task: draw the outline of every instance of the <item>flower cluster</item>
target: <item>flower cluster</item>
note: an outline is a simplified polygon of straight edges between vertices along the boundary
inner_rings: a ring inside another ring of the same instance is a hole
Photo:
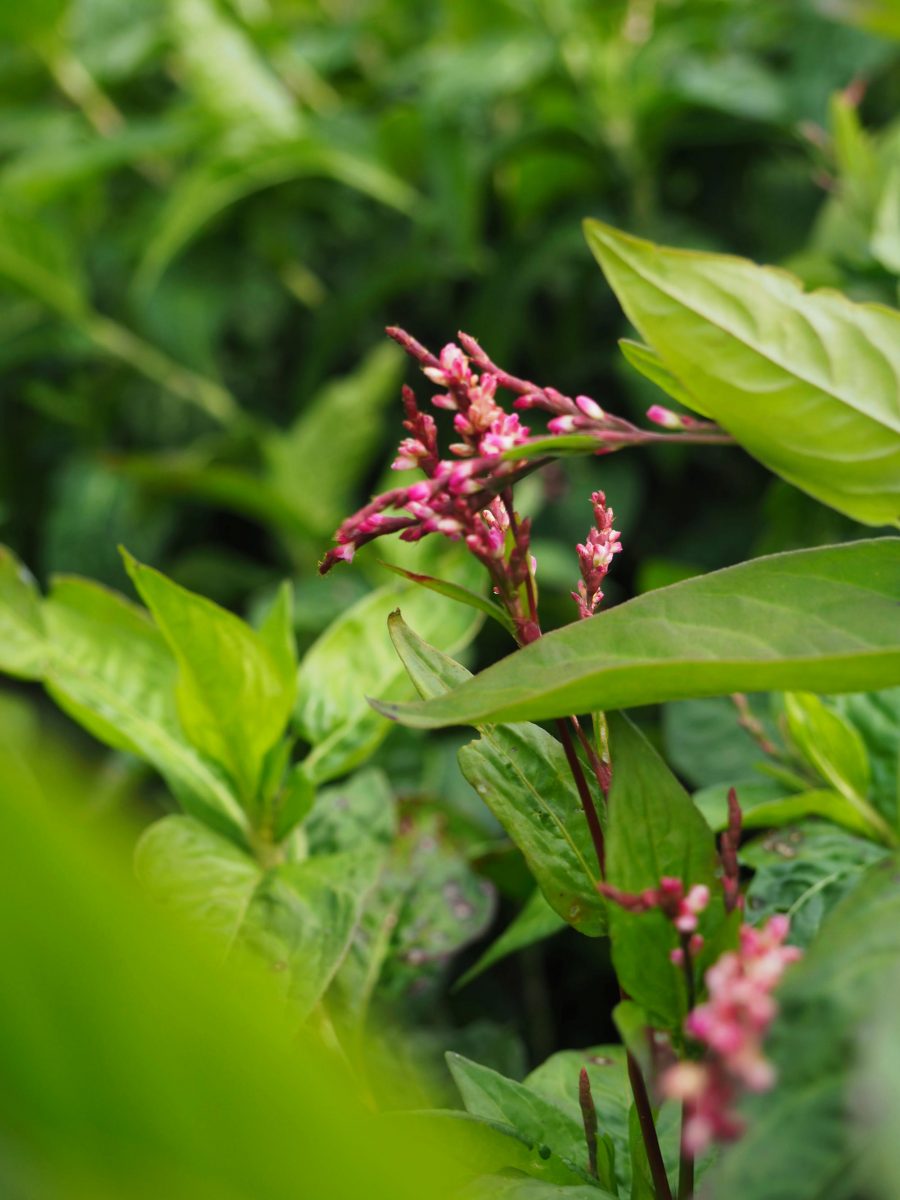
[[[695,1155],[714,1140],[729,1141],[740,1135],[743,1126],[734,1106],[743,1090],[762,1092],[773,1086],[776,1071],[761,1051],[765,1036],[778,1010],[772,994],[787,966],[801,956],[799,948],[784,945],[790,925],[786,916],[775,915],[762,927],[741,926],[739,950],[723,954],[705,974],[709,1000],[693,1009],[684,1022],[687,1034],[707,1049],[705,1061],[684,1061],[668,1069],[661,1079],[662,1091],[667,1098],[682,1100],[687,1108],[682,1140],[686,1151]]]
[[[663,876],[657,888],[646,889],[639,893],[628,893],[604,882],[597,885],[598,889],[605,897],[625,910],[637,913],[658,910],[671,921],[682,940],[682,948],[672,950],[670,957],[677,966],[685,962],[685,948],[690,953],[696,953],[703,946],[703,938],[697,931],[700,915],[707,907],[710,897],[710,890],[706,885],[696,884],[686,890],[682,881],[675,877]]]
[[[582,578],[578,583],[577,590],[571,593],[578,606],[580,619],[587,618],[593,615],[603,598],[602,583],[609,569],[614,555],[622,550],[619,532],[612,528],[614,519],[614,511],[606,506],[605,494],[600,490],[591,495],[595,525],[590,531],[585,542],[576,546]]]

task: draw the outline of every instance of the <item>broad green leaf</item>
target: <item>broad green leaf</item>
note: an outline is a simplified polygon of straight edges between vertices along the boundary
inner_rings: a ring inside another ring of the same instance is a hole
[[[853,1066],[873,1009],[900,963],[900,891],[897,887],[898,862],[892,857],[870,868],[858,885],[834,908],[800,962],[791,967],[777,994],[781,1012],[766,1049],[778,1068],[779,1080],[773,1093],[746,1101],[749,1128],[738,1143],[724,1152],[709,1178],[709,1195],[728,1195],[736,1200],[823,1200],[864,1194],[859,1184],[858,1152],[850,1122],[855,1098],[851,1090]]]
[[[519,913],[501,934],[455,984],[457,990],[474,980],[499,961],[531,945],[545,940],[565,927],[566,923],[548,903],[541,890],[537,887]]]
[[[563,920],[591,937],[605,931],[605,905],[596,891],[599,871],[587,824],[561,744],[537,725],[479,725],[480,739],[461,748],[458,758],[463,774],[516,844],[549,905]],[[437,652],[412,631],[397,612],[389,621],[396,649],[420,694],[426,697],[439,695],[468,676],[463,667]]]
[[[763,839],[746,843],[741,850],[741,862],[756,871],[745,896],[748,916],[755,924],[776,913],[786,913],[791,918],[791,940],[800,945],[808,945],[827,915],[841,899],[855,888],[867,866],[886,856],[883,847],[821,822],[805,822],[799,825],[783,829]]]
[[[65,712],[105,744],[134,754],[153,765],[161,773],[186,811],[230,834],[244,827],[244,815],[223,774],[187,741],[178,718],[175,697],[177,668],[174,658],[145,611],[98,584],[72,577],[56,577],[41,610],[47,634],[47,661],[42,679],[49,693]]]
[[[526,1086],[509,1079],[490,1069],[470,1061],[457,1054],[448,1053],[447,1062],[467,1111],[474,1116],[511,1127],[527,1141],[547,1147],[587,1182],[591,1179],[587,1169],[587,1153],[582,1123]]]
[[[378,344],[352,373],[329,382],[307,403],[289,430],[269,435],[262,444],[267,464],[267,482],[317,537],[328,538],[353,505],[354,489],[382,448],[386,405],[396,403],[403,370],[403,355],[393,343]]]
[[[40,610],[40,598],[32,577],[8,548],[0,545],[0,671],[24,679],[40,679],[46,657],[45,633]]]
[[[252,804],[265,753],[284,730],[295,696],[295,676],[292,656],[273,653],[268,641],[235,616],[210,601],[177,585],[159,572],[126,555],[126,567],[140,595],[148,605],[178,664],[177,700],[179,717],[190,742],[223,766],[232,777],[245,804]]]
[[[281,664],[286,675],[289,670],[292,677],[296,674],[297,665],[296,642],[294,631],[294,604],[293,587],[289,581],[284,581],[278,589],[272,602],[258,628],[258,634],[270,652],[275,661]]]
[[[250,855],[194,818],[183,816],[167,816],[151,825],[142,836],[136,849],[135,865],[139,879],[158,902],[172,906],[212,930],[223,939],[224,948],[230,949],[239,938],[252,898],[263,877],[263,869]]]
[[[300,1031],[272,994],[271,981],[238,962],[222,965],[218,947],[171,912],[163,911],[136,885],[123,850],[130,833],[67,819],[84,806],[77,760],[61,754],[45,729],[39,758],[30,763],[0,751],[0,940],[6,977],[23,982],[0,993],[0,1119],[4,1128],[3,1191],[12,1200],[113,1200],[127,1196],[139,1200],[281,1200],[299,1190],[331,1200],[421,1200],[440,1195],[452,1161],[436,1139],[427,1156],[388,1126],[376,1128],[354,1081],[307,1031]]]
[[[612,1200],[611,1193],[592,1185],[571,1186],[554,1184],[534,1179],[516,1179],[499,1176],[487,1176],[475,1181],[460,1197],[460,1200]]]
[[[321,784],[360,764],[377,746],[389,732],[390,724],[370,707],[366,698],[410,694],[405,672],[394,651],[386,630],[387,617],[401,603],[409,618],[425,639],[451,653],[466,646],[482,623],[481,615],[448,599],[405,585],[393,585],[375,590],[338,616],[312,646],[300,663],[296,715],[300,734],[314,746],[306,765],[310,777]],[[483,585],[483,569],[474,559],[453,547],[446,559],[449,574],[463,585],[475,588]]]
[[[657,887],[664,876],[677,877],[688,887],[701,883],[711,888],[710,905],[700,918],[700,929],[707,941],[714,937],[725,916],[717,879],[717,857],[714,836],[682,787],[640,732],[620,713],[608,716],[612,769],[606,853],[608,882],[631,894]],[[671,922],[657,910],[639,914],[608,904],[614,966],[623,990],[654,1019],[673,1032],[679,1031],[688,1007],[683,973],[672,964],[668,953],[678,945],[678,936]]]
[[[749,782],[735,786],[742,813],[742,828],[747,829],[777,828],[793,824],[808,817],[821,817],[859,835],[881,841],[886,837],[882,825],[873,825],[859,809],[838,792],[825,789],[814,789],[790,794],[775,781]],[[727,785],[714,785],[694,794],[693,800],[712,829],[718,833],[728,826]]]
[[[650,347],[629,339],[620,339],[618,345],[627,362],[642,375],[659,388],[669,397],[690,410],[700,411],[696,401],[686,390],[675,375],[667,368],[658,353]]]
[[[265,959],[280,976],[292,1010],[302,1018],[308,1016],[323,997],[348,952],[366,900],[376,882],[384,856],[370,848],[341,854],[316,856],[299,863],[287,863],[269,871],[251,899],[242,931],[242,942]]]
[[[478,1118],[464,1112],[446,1109],[406,1112],[386,1112],[378,1123],[399,1132],[426,1154],[433,1149],[445,1156],[449,1153],[456,1161],[464,1179],[453,1181],[470,1183],[463,1194],[453,1189],[454,1200],[477,1200],[498,1194],[512,1199],[520,1188],[550,1188],[549,1193],[537,1191],[535,1200],[546,1200],[547,1194],[555,1200],[582,1200],[582,1195],[589,1192],[589,1200],[608,1200],[608,1194],[584,1182],[584,1175],[567,1164],[541,1138],[530,1139],[507,1123]],[[515,1186],[513,1190],[506,1190],[507,1183]]]
[[[713,419],[767,467],[817,499],[869,525],[900,524],[900,312],[882,306],[853,303],[833,291],[804,292],[799,281],[785,271],[761,267],[734,257],[662,248],[593,220],[584,224],[588,242],[630,320],[683,387],[685,403]]]
[[[351,776],[337,785],[319,790],[304,828],[310,851],[314,854],[334,854],[374,845],[389,848],[397,833],[396,801],[387,776],[379,769],[367,768]]]
[[[751,777],[760,761],[766,757],[758,743],[740,723],[738,711],[730,696],[674,702],[666,705],[663,711],[664,755],[672,768],[694,785],[700,787],[726,781],[733,784],[737,779]],[[752,696],[746,698],[752,715],[763,724],[767,736],[775,743],[779,734],[770,718],[769,697]]]
[[[540,719],[691,697],[786,688],[842,692],[887,687],[900,680],[900,623],[896,598],[900,593],[900,539],[886,538],[764,557],[652,592],[551,633],[491,667],[447,695],[409,706],[379,702],[378,709],[402,723],[425,728],[501,720]]]

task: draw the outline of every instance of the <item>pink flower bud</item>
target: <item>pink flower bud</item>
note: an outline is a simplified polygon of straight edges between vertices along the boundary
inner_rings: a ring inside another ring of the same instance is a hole
[[[681,430],[685,428],[682,418],[672,410],[660,405],[653,405],[648,409],[646,414],[648,419],[657,424],[669,430]]]
[[[586,416],[593,420],[600,421],[605,418],[604,410],[592,399],[584,395],[575,396],[575,403],[581,412]]]
[[[575,418],[569,415],[552,418],[548,423],[548,430],[554,434],[567,434],[572,433],[576,430]]]

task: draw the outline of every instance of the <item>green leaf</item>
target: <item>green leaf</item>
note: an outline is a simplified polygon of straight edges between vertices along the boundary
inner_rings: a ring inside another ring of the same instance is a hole
[[[787,693],[784,697],[784,707],[791,736],[805,758],[831,785],[853,803],[866,797],[870,783],[870,770],[865,745],[856,729],[845,719],[831,710],[816,696],[805,693]]]
[[[230,949],[239,938],[252,898],[263,877],[263,871],[255,860],[228,840],[193,818],[185,816],[167,816],[151,825],[143,834],[136,849],[135,865],[139,879],[158,902],[174,907],[212,930],[223,939],[226,949]]]
[[[0,546],[0,671],[24,679],[39,679],[42,675],[46,654],[45,635],[40,608],[40,597],[33,579],[11,551],[4,546]]]
[[[475,1182],[460,1196],[460,1200],[612,1200],[611,1193],[592,1185],[569,1186],[550,1183],[534,1179],[515,1179],[498,1176],[489,1176]]]
[[[511,1127],[527,1141],[538,1144],[559,1156],[575,1175],[588,1182],[591,1178],[586,1169],[587,1153],[582,1123],[526,1086],[506,1078],[497,1072],[466,1059],[459,1054],[447,1053],[447,1062],[467,1111],[474,1116]]]
[[[474,636],[483,618],[451,600],[434,596],[416,587],[393,585],[373,591],[339,615],[307,652],[300,665],[296,717],[301,735],[315,747],[307,761],[307,772],[318,783],[325,782],[358,765],[379,745],[391,725],[370,707],[366,697],[410,694],[404,666],[398,661],[386,632],[387,618],[400,602],[421,635],[449,652],[463,648]],[[471,556],[457,554],[454,546],[446,560],[448,570],[463,583],[476,587],[483,583],[483,569]]]
[[[742,828],[747,829],[777,828],[793,824],[807,817],[821,817],[862,836],[881,841],[884,835],[881,826],[874,826],[861,811],[838,792],[822,789],[814,789],[792,794],[785,794],[785,788],[774,782],[738,781],[735,786],[742,813]],[[717,832],[724,830],[728,825],[727,784],[711,786],[693,795],[693,800],[712,829]]]
[[[700,918],[700,929],[708,943],[715,935],[725,916],[717,876],[718,862],[713,834],[679,783],[640,732],[620,713],[608,717],[612,770],[606,855],[608,881],[622,890],[633,893],[656,887],[664,876],[679,878],[687,887],[704,883],[712,893],[710,905]],[[636,914],[611,903],[608,907],[614,966],[623,991],[646,1010],[652,1019],[673,1032],[679,1031],[688,1009],[683,974],[670,962],[669,954],[679,943],[672,923],[659,911]]]
[[[285,864],[269,871],[252,898],[242,932],[243,943],[263,957],[282,978],[284,990],[293,1010],[302,1018],[308,1016],[323,997],[348,952],[366,900],[381,870],[383,855],[369,847],[352,852],[312,857],[302,862]]]
[[[245,805],[253,802],[265,754],[284,731],[295,696],[295,677],[292,656],[273,654],[269,644],[275,632],[270,627],[266,639],[230,613],[205,598],[192,593],[126,554],[126,567],[140,595],[148,605],[178,664],[177,700],[180,722],[193,745],[222,765],[235,782]],[[283,643],[285,636],[283,627],[279,639]],[[276,622],[285,619],[276,613]]]
[[[463,747],[458,755],[461,771],[516,844],[549,905],[562,919],[589,936],[597,936],[605,930],[605,905],[596,890],[599,874],[593,844],[561,743],[536,725],[479,725],[480,739]],[[416,635],[396,612],[390,619],[391,635],[401,659],[420,693],[425,697],[439,695],[468,675],[459,664],[439,653]]]
[[[137,755],[159,770],[186,811],[232,835],[243,828],[246,818],[224,776],[186,741],[177,713],[175,695],[177,667],[174,658],[146,613],[114,592],[92,582],[71,577],[57,577],[41,610],[47,633],[47,659],[42,679],[49,693],[65,712],[105,744]]]
[[[410,706],[379,702],[378,710],[406,724],[424,728],[492,720],[540,719],[690,697],[779,688],[800,688],[826,692],[885,688],[900,679],[900,623],[897,598],[900,593],[900,539],[887,538],[769,556],[657,590],[549,634],[493,666],[445,696]]]
[[[288,431],[272,434],[263,442],[268,483],[318,537],[329,537],[346,513],[351,510],[357,484],[382,448],[384,433],[384,409],[396,399],[403,371],[403,355],[394,344],[378,344],[352,373],[331,381],[312,398]]]
[[[292,678],[296,675],[297,664],[296,641],[294,631],[294,598],[293,587],[290,581],[284,581],[279,587],[272,602],[259,625],[258,632],[260,638],[267,647],[274,660],[282,665],[285,675],[289,671]]]
[[[658,247],[593,220],[585,223],[586,239],[632,323],[679,381],[692,408],[713,419],[767,467],[819,500],[869,525],[900,524],[900,313],[878,305],[853,303],[835,292],[805,293],[795,276],[733,257]]]
[[[428,575],[411,571],[382,560],[380,565],[410,582],[447,597],[477,610],[491,617],[515,637],[515,627],[512,620],[504,609],[484,596],[449,581],[438,579]]]
[[[829,706],[850,721],[863,739],[872,772],[872,801],[884,816],[900,825],[900,687],[877,692],[841,695],[829,699]]]
[[[523,908],[503,932],[455,984],[455,990],[462,988],[501,960],[525,948],[545,940],[565,927],[566,923],[549,905],[539,887],[531,895]]]
[[[675,770],[697,787],[726,781],[733,784],[738,778],[751,777],[758,763],[766,757],[757,742],[739,722],[739,713],[732,700],[725,697],[689,700],[666,704],[663,713],[663,734],[666,759]],[[753,717],[764,724],[767,736],[774,742],[778,736],[776,730],[770,726],[768,697],[747,697]]]
[[[825,824],[814,822],[806,822],[800,825],[783,829],[761,840],[747,843],[741,848],[741,863],[755,868],[756,873],[747,890],[746,899],[748,916],[755,923],[777,913],[787,913],[791,920],[791,940],[800,945],[808,945],[827,915],[837,902],[854,889],[868,866],[884,857],[886,851],[882,847]]]
[[[627,362],[643,376],[658,387],[669,397],[689,410],[700,411],[696,401],[687,391],[676,376],[668,369],[659,355],[653,348],[632,340],[623,338],[619,340],[618,345]]]

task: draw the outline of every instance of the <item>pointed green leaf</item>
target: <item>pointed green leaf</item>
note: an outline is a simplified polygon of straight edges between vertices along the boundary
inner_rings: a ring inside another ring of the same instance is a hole
[[[460,769],[522,853],[547,902],[562,919],[589,936],[599,935],[605,930],[605,905],[596,890],[599,871],[587,824],[561,744],[537,725],[479,725],[480,738],[459,750]],[[439,695],[468,676],[466,670],[446,656],[435,651],[406,625],[398,611],[388,621],[396,649],[420,693],[425,697]]]
[[[378,704],[379,710],[403,723],[424,728],[502,720],[540,719],[691,697],[786,688],[841,692],[888,687],[900,679],[900,538],[886,538],[765,557],[650,592],[610,610],[551,633],[491,667],[446,695],[413,705]]]
[[[584,224],[588,242],[630,320],[683,387],[686,403],[714,420],[766,466],[819,500],[868,525],[900,524],[900,313],[884,306],[852,303],[836,292],[805,293],[799,281],[785,271],[762,267],[734,257],[670,249],[627,235],[595,220]]]
[[[41,679],[46,654],[45,635],[40,608],[40,597],[33,579],[11,551],[4,546],[0,546],[0,671],[24,679]]]
[[[222,765],[233,778],[245,803],[252,802],[265,754],[286,727],[296,687],[292,659],[273,654],[266,640],[238,618],[207,599],[182,588],[157,571],[126,555],[126,566],[137,589],[151,611],[178,664],[177,698],[179,718],[188,737],[196,747]]]
[[[701,883],[710,888],[713,898],[700,920],[700,929],[707,942],[715,935],[725,916],[717,876],[718,863],[714,836],[685,791],[641,733],[622,713],[609,715],[610,748],[612,768],[607,845],[607,881],[631,894],[657,887],[664,876],[679,878],[688,887]],[[608,906],[614,965],[623,990],[665,1028],[678,1032],[688,1009],[682,972],[671,963],[668,953],[678,945],[678,936],[671,922],[659,912],[633,913],[612,904]]]
[[[515,635],[515,627],[507,612],[494,602],[482,595],[449,581],[404,569],[403,567],[380,560],[380,565],[410,582],[447,597],[477,610],[489,616],[503,626],[511,635]]]
[[[651,347],[629,339],[620,339],[618,344],[623,355],[629,364],[642,375],[659,388],[669,397],[690,410],[700,411],[696,399],[690,395],[678,379],[666,366],[658,353]]]

